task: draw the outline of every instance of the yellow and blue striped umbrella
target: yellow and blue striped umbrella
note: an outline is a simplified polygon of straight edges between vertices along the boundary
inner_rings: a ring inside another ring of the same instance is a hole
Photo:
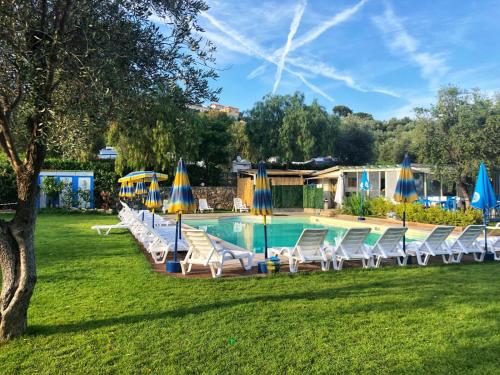
[[[137,182],[135,190],[135,195],[138,196],[147,194],[148,191],[147,190],[144,182],[142,181],[138,181],[140,182]]]
[[[254,215],[272,215],[272,198],[269,180],[267,177],[267,175],[264,162],[260,162],[258,166],[255,189],[253,197],[253,202],[251,212]]]
[[[122,182],[120,188],[118,196],[121,198],[125,198],[127,186],[127,184],[126,182]]]
[[[418,198],[415,182],[411,168],[411,163],[408,155],[405,155],[401,168],[400,174],[394,195],[394,199],[395,201],[403,203],[403,228],[406,224],[406,213],[405,204],[415,202]],[[406,248],[405,236],[403,236],[403,252]]]
[[[176,227],[176,234],[174,250],[174,257],[173,262],[167,262],[167,272],[179,272],[179,264],[177,261],[177,255],[178,241],[181,237],[181,221],[182,213],[188,213],[195,212],[196,207],[186,168],[181,157],[178,163],[175,177],[173,183],[168,212],[177,214]]]
[[[256,177],[256,183],[251,211],[252,215],[263,215],[264,223],[264,251],[265,257],[267,260],[267,251],[268,247],[267,240],[267,230],[266,215],[272,215],[272,197],[269,180],[266,171],[264,162],[261,161],[258,166],[258,169]]]
[[[397,184],[394,195],[394,200],[398,202],[407,203],[415,202],[418,198],[415,182],[411,169],[411,165],[410,160],[408,155],[405,155],[405,157],[401,167],[400,175]]]
[[[149,189],[148,194],[145,203],[146,206],[154,211],[154,209],[161,207],[162,203],[161,195],[158,182],[154,173],[149,187]]]
[[[170,213],[190,213],[195,212],[196,206],[186,169],[186,168],[182,159],[180,159],[177,167],[176,174],[174,179],[170,201],[168,211]]]
[[[122,177],[117,181],[121,183],[124,182],[137,182],[141,181],[144,182],[148,182],[152,181],[153,175],[157,175],[156,176],[157,181],[163,181],[167,180],[168,176],[165,174],[159,173],[152,171],[134,171]]]
[[[127,198],[133,198],[134,196],[134,184],[132,182],[128,182],[125,189],[124,197]]]

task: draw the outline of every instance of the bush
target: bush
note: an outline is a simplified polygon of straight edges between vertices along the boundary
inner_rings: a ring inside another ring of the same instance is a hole
[[[361,209],[361,196],[358,194],[353,194],[345,199],[343,206],[343,213],[358,216],[369,215],[370,211],[368,206],[370,201],[363,199],[363,209]]]
[[[369,199],[369,205],[368,203],[369,209],[369,214],[370,216],[381,217],[385,218],[389,212],[394,212],[395,210],[395,204],[387,200],[382,197],[376,197],[378,198]]]
[[[416,203],[403,205],[404,204],[395,204],[381,197],[366,200],[364,206],[364,215],[378,217],[387,217],[388,212],[395,212],[398,218],[402,220],[403,214],[405,208],[407,221],[440,225],[450,225],[463,227],[473,224],[478,224],[482,222],[482,214],[480,210],[472,209],[468,209],[464,211],[453,211],[445,210],[437,206],[426,208],[421,204]],[[346,199],[342,209],[342,213],[359,216],[360,215],[359,202],[359,196],[355,195]]]
[[[409,221],[439,225],[449,225],[465,227],[465,226],[473,224],[478,224],[482,222],[482,212],[479,210],[469,208],[464,211],[453,211],[445,210],[437,206],[426,208],[421,204],[406,204],[406,220]],[[402,219],[404,207],[401,203],[395,206],[395,211],[398,217]]]

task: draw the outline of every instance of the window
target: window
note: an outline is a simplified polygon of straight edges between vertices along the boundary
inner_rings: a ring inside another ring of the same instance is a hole
[[[357,186],[357,181],[356,177],[348,177],[347,182],[347,186],[350,188],[356,188]]]

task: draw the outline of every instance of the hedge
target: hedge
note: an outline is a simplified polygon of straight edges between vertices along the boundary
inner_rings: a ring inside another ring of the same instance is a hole
[[[404,204],[395,204],[380,197],[367,200],[364,204],[364,212],[365,216],[383,217],[385,218],[389,212],[394,212],[401,219],[403,215],[403,211],[405,208],[407,221],[440,225],[450,225],[464,227],[468,225],[482,223],[482,211],[475,209],[467,209],[463,211],[459,210],[455,211],[445,210],[438,206],[426,208],[421,204],[415,203],[403,205]],[[342,211],[347,214],[359,215],[359,199],[353,197],[346,200]]]
[[[314,186],[310,186],[304,185],[303,188],[303,208],[312,208],[319,209],[323,208],[323,188],[318,188]]]
[[[273,185],[271,190],[272,192],[272,200],[274,208],[303,208],[303,190],[302,185]]]

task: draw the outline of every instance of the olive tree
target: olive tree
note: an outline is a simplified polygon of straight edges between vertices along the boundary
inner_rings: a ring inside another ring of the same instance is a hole
[[[210,88],[209,81],[217,76],[211,67],[213,46],[201,37],[202,30],[196,20],[200,12],[207,10],[206,4],[200,0],[173,1],[169,0],[28,0],[0,1],[0,149],[5,153],[16,176],[17,206],[13,219],[8,222],[0,220],[0,262],[2,273],[2,290],[0,296],[0,342],[21,335],[27,327],[27,312],[37,279],[36,272],[34,240],[36,217],[35,203],[38,192],[37,179],[47,151],[47,145],[55,131],[65,131],[55,120],[61,117],[72,117],[79,113],[91,114],[89,123],[95,124],[102,119],[111,121],[117,113],[132,112],[137,101],[146,100],[149,92],[159,86],[169,89],[180,89],[188,103],[197,103],[205,99],[213,100],[218,92]],[[153,16],[163,18],[166,26],[161,30],[151,20]]]

